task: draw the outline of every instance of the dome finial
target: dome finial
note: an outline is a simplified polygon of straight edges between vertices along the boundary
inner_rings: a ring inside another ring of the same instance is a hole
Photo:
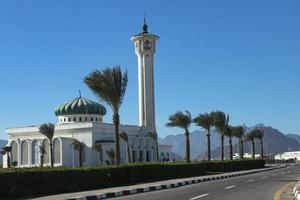
[[[81,90],[78,90],[79,94],[79,98],[83,97],[82,96],[81,94]]]
[[[147,26],[145,14],[144,15],[144,22],[143,29],[143,33],[148,33],[148,26]]]

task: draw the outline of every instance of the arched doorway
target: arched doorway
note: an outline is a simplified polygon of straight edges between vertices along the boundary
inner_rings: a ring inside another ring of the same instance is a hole
[[[24,141],[21,141],[21,165],[28,165],[28,157],[29,151],[27,150],[29,150],[28,146],[28,142],[26,140],[22,140]]]
[[[11,150],[12,148],[11,153],[11,160],[12,164],[16,163],[18,166],[18,143],[16,141],[12,141],[11,144]]]
[[[31,152],[32,152],[31,156],[32,160],[32,165],[37,165],[35,166],[39,165],[40,160],[39,155],[39,144],[38,140],[34,140],[33,142],[32,140],[31,149],[32,147]]]
[[[53,149],[54,163],[61,163],[61,143],[60,139],[57,138],[53,140]]]

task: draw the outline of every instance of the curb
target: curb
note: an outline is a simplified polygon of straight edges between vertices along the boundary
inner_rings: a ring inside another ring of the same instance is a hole
[[[86,196],[82,196],[69,199],[70,200],[99,200],[117,197],[147,192],[161,190],[175,188],[202,182],[206,182],[216,180],[223,179],[240,176],[244,176],[247,175],[261,172],[274,170],[277,169],[283,168],[286,166],[282,165],[284,166],[272,167],[264,169],[249,170],[241,172],[234,172],[218,175],[212,175],[209,177],[198,177],[194,179],[184,181],[180,181],[168,184],[156,185],[128,190],[123,190],[116,192],[101,193],[97,195]],[[300,185],[300,181],[299,181],[294,189],[294,193],[299,196],[296,200],[300,200]],[[299,192],[295,189],[298,184]]]
[[[300,182],[299,180],[293,189],[293,193],[295,197],[296,200],[300,200]]]

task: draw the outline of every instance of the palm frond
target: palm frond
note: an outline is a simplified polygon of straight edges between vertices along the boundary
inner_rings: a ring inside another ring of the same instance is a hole
[[[157,137],[157,133],[155,132],[148,132],[148,136],[152,139],[156,141],[158,136]]]
[[[212,116],[208,113],[203,113],[205,114],[201,114],[197,117],[193,119],[193,121],[196,125],[201,127],[207,130],[211,128],[213,125],[213,120]]]
[[[252,143],[255,139],[256,131],[255,129],[247,133],[245,137],[247,141],[252,141]]]
[[[119,137],[120,135],[120,139],[121,138],[126,142],[128,142],[128,134],[127,133],[123,131],[124,132],[120,133]]]
[[[264,136],[264,130],[260,128],[256,128],[255,131],[255,136],[254,134],[255,138],[262,140]]]
[[[191,125],[192,121],[191,113],[189,111],[185,111],[185,113],[179,111],[174,114],[169,116],[169,120],[166,124],[167,127],[177,127],[181,128],[186,129]]]
[[[111,160],[113,161],[115,158],[115,150],[112,148],[110,148],[110,149],[106,151],[106,153]]]
[[[55,130],[55,125],[51,123],[44,123],[46,124],[42,124],[39,128],[39,132],[47,137],[50,141],[51,143],[54,136]]]
[[[101,71],[100,70],[96,70],[94,71],[86,77],[85,76],[84,81],[86,84],[98,98],[102,101],[106,103],[110,106],[114,113],[118,113],[118,112],[123,101],[124,96],[126,91],[128,80],[128,74],[126,70],[122,75],[122,72],[120,66],[117,66],[113,68],[107,68]]]
[[[233,131],[233,136],[238,137],[236,138],[241,138],[245,137],[245,128],[242,126],[235,126],[234,128],[233,126],[232,133]]]
[[[104,151],[103,150],[102,144],[100,143],[95,143],[92,147],[95,151],[100,152]]]

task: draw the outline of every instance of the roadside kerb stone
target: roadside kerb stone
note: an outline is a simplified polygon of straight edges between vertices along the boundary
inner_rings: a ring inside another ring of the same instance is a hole
[[[85,200],[106,199],[116,197],[118,197],[128,195],[153,191],[174,188],[181,187],[187,185],[203,182],[211,181],[215,180],[224,179],[232,177],[243,176],[251,174],[256,173],[273,170],[285,167],[285,165],[281,165],[279,166],[275,166],[268,168],[259,169],[253,170],[249,170],[237,172],[232,172],[224,174],[199,177],[186,178],[179,181],[176,178],[175,182],[159,185],[151,185],[150,183],[148,187],[131,189],[132,190],[122,190],[114,192],[108,192],[95,195],[85,196],[81,196],[73,198],[68,199],[71,200]],[[299,200],[300,200],[300,182],[298,182],[294,189],[295,197]],[[172,181],[171,179],[170,182]]]

